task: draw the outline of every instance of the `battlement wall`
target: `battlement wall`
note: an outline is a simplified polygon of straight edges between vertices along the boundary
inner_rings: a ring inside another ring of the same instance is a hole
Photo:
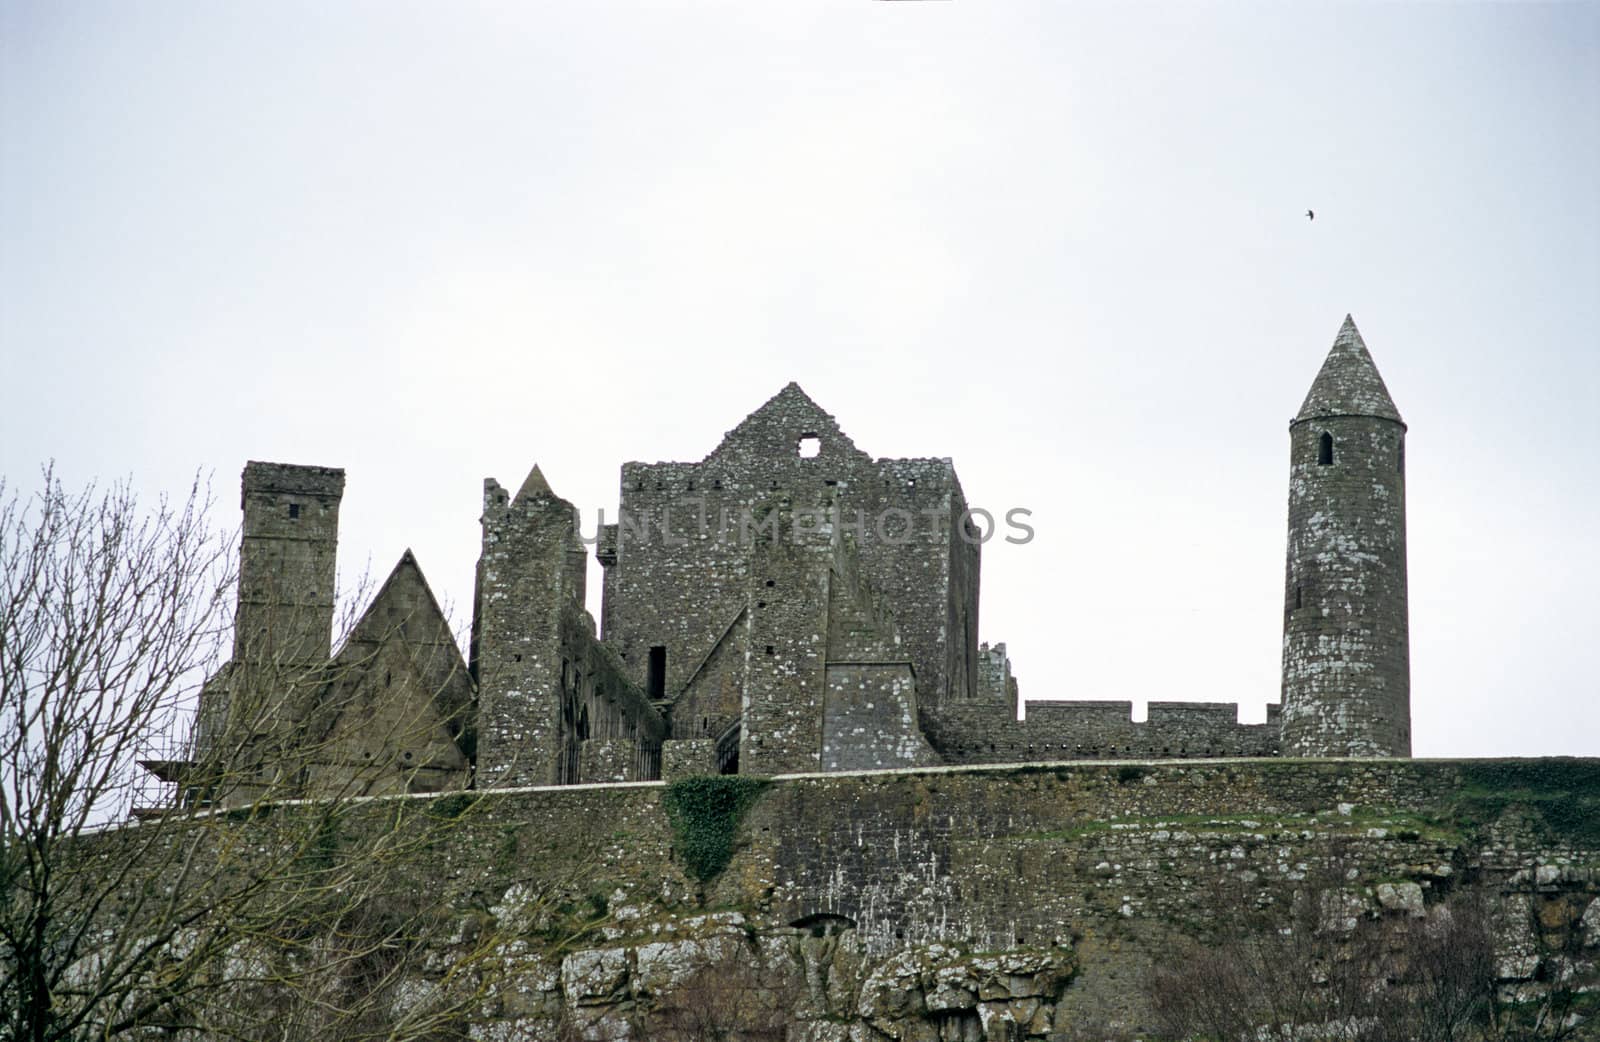
[[[1232,757],[1271,757],[1280,755],[1279,705],[1268,705],[1268,720],[1262,724],[1239,724],[1236,703],[1150,702],[1146,722],[1133,721],[1131,701],[1029,701],[1026,720],[1017,720],[1009,702],[923,707],[920,721],[931,745],[951,764],[1009,763],[1035,760],[1164,759]]]

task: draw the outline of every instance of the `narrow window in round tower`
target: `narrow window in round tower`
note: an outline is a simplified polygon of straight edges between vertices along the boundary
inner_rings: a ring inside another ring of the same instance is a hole
[[[1333,439],[1330,433],[1325,432],[1320,435],[1318,453],[1318,465],[1331,465],[1333,461]]]

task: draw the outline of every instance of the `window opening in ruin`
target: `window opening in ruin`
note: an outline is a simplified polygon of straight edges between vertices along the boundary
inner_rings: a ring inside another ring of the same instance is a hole
[[[738,774],[739,753],[742,730],[742,718],[728,727],[717,740],[715,752],[718,774],[733,775]]]
[[[666,661],[666,646],[650,646],[647,670],[647,683],[648,697],[653,701],[664,700]]]
[[[802,434],[797,443],[798,454],[802,458],[814,458],[819,455],[821,445],[819,436],[813,434]]]
[[[765,583],[766,587],[770,588],[775,587],[775,580],[769,579]]]
[[[1294,605],[1295,609],[1301,609],[1303,605],[1302,587],[1298,585],[1295,588],[1295,600]]]
[[[775,645],[768,644],[765,648],[767,655],[775,655]]]
[[[1333,461],[1333,440],[1331,434],[1324,432],[1319,439],[1318,465],[1331,465]]]
[[[297,503],[290,503],[288,506],[288,517],[291,519],[298,519],[300,515],[300,505]]]
[[[1397,455],[1397,470],[1402,476],[1404,473],[1405,461],[1404,444],[1403,440],[1399,443]]]

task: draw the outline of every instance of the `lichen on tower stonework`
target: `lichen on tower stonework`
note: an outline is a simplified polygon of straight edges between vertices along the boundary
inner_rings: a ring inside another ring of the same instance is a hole
[[[1411,750],[1404,463],[1405,425],[1352,319],[1347,317],[1290,430],[1290,477],[1284,609],[1282,730],[1284,754],[1295,756],[1409,756]]]

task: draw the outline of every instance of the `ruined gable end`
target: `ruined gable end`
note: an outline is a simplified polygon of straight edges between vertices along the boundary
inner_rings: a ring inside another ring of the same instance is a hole
[[[469,674],[447,622],[411,551],[406,550],[328,667],[329,679],[316,710],[316,729],[308,734],[312,789],[355,787],[364,793],[400,791],[436,791],[466,787],[472,740],[471,717],[474,694]]]

